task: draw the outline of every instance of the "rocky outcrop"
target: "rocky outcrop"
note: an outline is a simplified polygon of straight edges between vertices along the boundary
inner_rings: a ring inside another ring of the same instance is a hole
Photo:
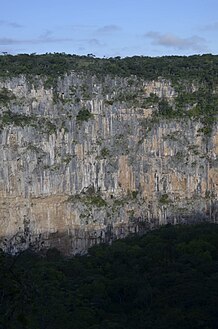
[[[2,248],[14,252],[24,249],[31,245],[38,248],[55,246],[65,253],[72,254],[85,251],[89,246],[101,242],[109,242],[113,239],[123,237],[130,233],[137,233],[167,223],[182,223],[197,220],[209,220],[214,222],[218,220],[217,206],[218,176],[218,125],[214,125],[212,133],[206,136],[202,131],[202,124],[198,121],[157,118],[154,114],[157,107],[156,101],[148,102],[154,95],[167,99],[173,106],[176,93],[170,82],[162,79],[155,81],[147,81],[133,77],[129,78],[118,78],[89,76],[73,72],[58,79],[51,88],[46,80],[35,76],[31,79],[21,76],[0,81],[0,89],[4,96],[1,106],[0,159],[0,232]]]

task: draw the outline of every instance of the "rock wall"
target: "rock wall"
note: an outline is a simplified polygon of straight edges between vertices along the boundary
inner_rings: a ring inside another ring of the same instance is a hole
[[[173,103],[176,93],[170,82],[162,79],[155,81],[145,81],[134,77],[128,78],[95,77],[72,72],[56,81],[50,86],[47,80],[37,77],[27,78],[22,76],[0,81],[0,88],[7,96],[1,106],[0,159],[0,225],[1,247],[13,253],[31,246],[38,248],[55,246],[65,253],[72,254],[85,251],[89,246],[101,242],[109,242],[113,239],[123,237],[130,233],[141,232],[166,223],[184,223],[196,220],[209,220],[214,222],[218,220],[217,204],[218,180],[218,124],[214,126],[212,134],[208,136],[203,134],[201,123],[188,120],[157,120],[153,114],[156,109],[156,104],[148,104],[149,96],[154,94]]]

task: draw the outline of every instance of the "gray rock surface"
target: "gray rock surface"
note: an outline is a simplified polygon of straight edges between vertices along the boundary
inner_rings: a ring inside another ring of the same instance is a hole
[[[154,120],[152,114],[156,109],[156,105],[147,105],[146,100],[152,94],[166,98],[172,105],[176,94],[170,82],[162,79],[155,81],[146,81],[134,78],[114,78],[107,76],[101,81],[98,77],[72,73],[58,80],[52,88],[46,88],[46,81],[37,77],[31,81],[23,76],[0,81],[0,89],[5,88],[11,93],[11,98],[7,103],[1,104],[0,159],[0,226],[1,246],[4,250],[15,252],[33,246],[37,248],[57,247],[66,254],[83,253],[89,246],[101,242],[109,242],[116,238],[121,238],[131,233],[139,233],[166,223],[184,223],[197,220],[217,221],[218,161],[218,125],[214,126],[211,136],[205,136],[201,131],[202,125],[199,121],[182,120]]]

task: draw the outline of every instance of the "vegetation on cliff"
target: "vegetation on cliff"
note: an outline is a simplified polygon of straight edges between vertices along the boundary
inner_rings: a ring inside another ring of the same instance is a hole
[[[218,296],[218,226],[214,224],[199,224],[192,226],[168,226],[139,237],[134,237],[115,242],[110,246],[103,245],[92,247],[87,255],[68,259],[63,258],[56,250],[49,250],[46,255],[42,256],[27,252],[13,257],[2,253],[0,259],[1,264],[0,271],[0,328],[5,329],[46,328],[58,329],[63,328],[68,329],[132,328],[185,329],[190,328],[194,329],[217,328],[218,316],[217,312]]]
[[[125,88],[124,94],[118,94],[112,99],[105,99],[105,105],[111,105],[115,102],[124,102],[132,106],[146,107],[153,106],[154,108],[153,114],[155,118],[166,119],[186,119],[200,120],[203,125],[202,132],[208,135],[212,130],[213,124],[217,121],[218,107],[218,56],[212,55],[211,54],[187,56],[167,56],[154,58],[141,56],[137,56],[122,58],[118,57],[112,58],[96,58],[92,55],[84,56],[70,55],[59,53],[48,53],[43,55],[27,54],[0,56],[0,79],[11,78],[20,75],[26,75],[30,81],[34,82],[37,77],[43,78],[45,88],[53,87],[54,102],[58,103],[60,100],[57,96],[55,89],[58,79],[65,74],[72,72],[94,76],[98,76],[98,80],[104,84],[104,80],[106,76],[129,78],[129,88]],[[156,95],[151,93],[150,97],[145,98],[140,94],[138,90],[131,91],[132,84],[136,83],[136,80],[143,79],[147,81],[162,79],[170,80],[177,94],[171,102],[167,99],[163,98],[159,99]],[[7,107],[9,101],[14,100],[14,95],[4,87],[0,92],[0,104]],[[77,117],[77,121],[88,121],[91,117],[90,112],[86,109],[81,109]],[[83,100],[92,98],[88,86],[84,84],[80,88],[80,93]],[[74,98],[74,103],[80,103],[78,96]],[[72,100],[62,100],[62,102],[72,102]],[[137,79],[131,81],[131,76]]]

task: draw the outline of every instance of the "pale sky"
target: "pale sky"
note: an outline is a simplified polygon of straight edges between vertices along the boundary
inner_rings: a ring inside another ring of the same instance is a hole
[[[179,55],[185,55],[209,53],[218,54],[218,0],[113,0],[23,0],[0,0],[1,9],[0,16],[0,52],[7,52],[12,54],[23,53],[32,53],[61,52],[83,55],[92,53],[98,57],[125,56],[141,55],[148,56]]]

